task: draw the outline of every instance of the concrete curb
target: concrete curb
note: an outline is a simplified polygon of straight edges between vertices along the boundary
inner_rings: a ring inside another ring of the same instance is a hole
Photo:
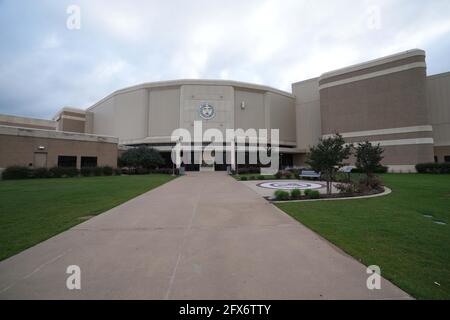
[[[298,200],[278,201],[272,201],[268,200],[272,203],[283,203],[302,202],[308,202],[327,201],[348,200],[364,199],[368,198],[372,198],[384,196],[388,195],[393,192],[390,188],[386,187],[384,187],[385,191],[381,193],[372,195],[362,196],[352,197],[332,198],[318,199]]]

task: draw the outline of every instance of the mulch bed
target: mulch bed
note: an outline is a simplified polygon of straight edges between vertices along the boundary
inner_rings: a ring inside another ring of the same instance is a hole
[[[286,200],[277,200],[274,198],[270,196],[265,196],[264,198],[269,201],[283,201],[304,200],[310,200],[327,199],[348,198],[356,197],[373,195],[382,193],[386,190],[383,188],[381,189],[375,189],[367,192],[361,193],[335,193],[330,195],[326,194],[320,194],[320,198],[314,198],[309,196],[305,196],[303,195],[299,197]]]

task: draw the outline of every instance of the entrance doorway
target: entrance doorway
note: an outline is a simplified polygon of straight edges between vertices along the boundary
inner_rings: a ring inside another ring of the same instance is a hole
[[[203,153],[202,162],[202,163],[200,166],[200,172],[211,172],[215,171],[215,152],[210,152],[212,153]]]
[[[41,153],[36,152],[35,154],[34,152],[34,159],[33,164],[34,168],[43,168],[47,167],[47,153],[45,153],[39,152]]]

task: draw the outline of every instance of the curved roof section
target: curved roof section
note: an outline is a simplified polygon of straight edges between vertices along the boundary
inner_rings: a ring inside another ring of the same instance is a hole
[[[292,98],[296,97],[291,93],[284,91],[268,86],[230,80],[199,79],[179,79],[177,80],[173,80],[163,81],[144,83],[128,87],[115,91],[109,95],[97,102],[86,110],[89,110],[94,108],[99,104],[107,100],[116,95],[133,91],[141,89],[146,89],[166,87],[170,87],[186,85],[200,85],[231,86],[239,88],[249,89],[253,90],[264,91],[275,93]]]

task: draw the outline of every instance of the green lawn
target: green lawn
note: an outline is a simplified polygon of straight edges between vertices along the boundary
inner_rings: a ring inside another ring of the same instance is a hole
[[[369,199],[276,204],[277,206],[305,225],[318,233],[366,265],[377,265],[381,267],[382,275],[416,298],[423,299],[450,299],[450,175],[386,174],[381,176],[386,185],[392,189],[393,193],[387,196]],[[438,225],[433,221],[443,221],[448,225]],[[434,218],[428,218],[423,215],[432,215]]]
[[[155,175],[98,177],[82,178],[43,179],[28,180],[0,181],[0,261],[32,246],[84,221],[82,217],[90,216],[99,214],[160,185],[173,179],[170,175]]]

